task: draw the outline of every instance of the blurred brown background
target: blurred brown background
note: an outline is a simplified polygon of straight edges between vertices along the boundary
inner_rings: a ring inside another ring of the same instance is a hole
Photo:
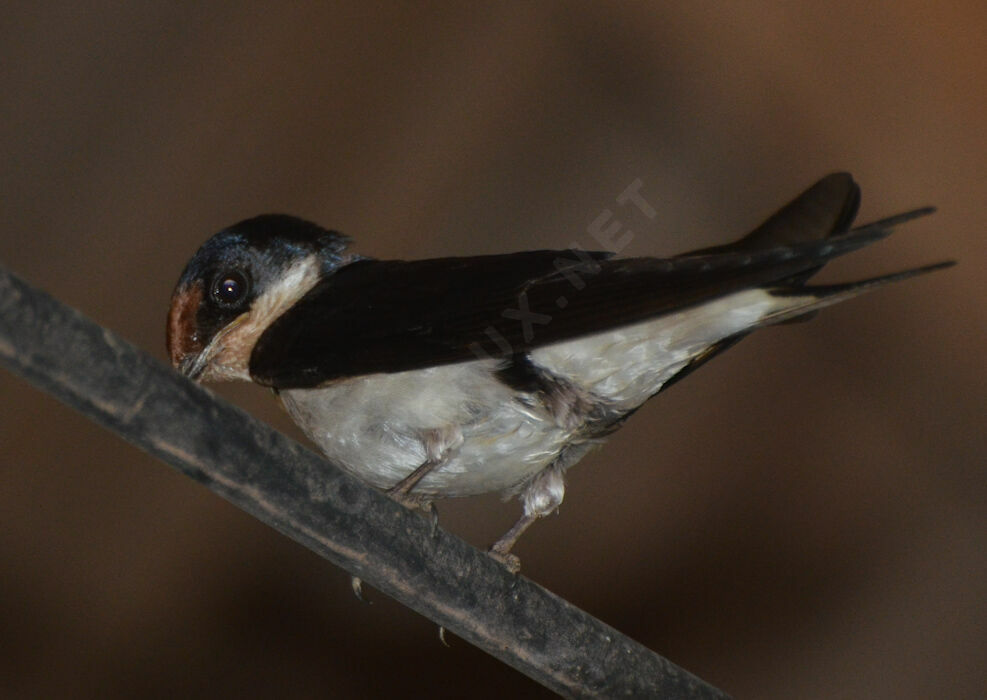
[[[864,188],[863,220],[931,203],[941,212],[827,269],[824,280],[849,279],[947,258],[961,266],[830,309],[812,323],[761,332],[647,406],[608,445],[573,469],[561,514],[537,524],[518,546],[526,575],[740,698],[977,698],[987,688],[987,481],[985,477],[985,195],[987,191],[987,8],[981,3],[762,1],[743,3],[292,4],[272,12],[265,3],[56,3],[7,5],[0,29],[0,143],[3,149],[0,262],[164,360],[162,328],[171,289],[186,261],[209,234],[239,219],[269,210],[295,213],[351,234],[362,252],[381,257],[421,257],[593,244],[586,225],[609,208],[636,234],[625,255],[666,255],[735,238],[827,171],[850,169]],[[539,697],[548,694],[459,639],[442,647],[434,625],[374,592],[371,607],[357,603],[342,572],[10,375],[0,371],[0,695],[7,697],[207,696],[228,693],[263,696]],[[444,527],[483,547],[514,521],[518,505],[490,497],[439,504]],[[298,434],[264,390],[223,385],[216,390],[292,435]],[[616,195],[636,178],[659,216],[651,222],[617,206]]]

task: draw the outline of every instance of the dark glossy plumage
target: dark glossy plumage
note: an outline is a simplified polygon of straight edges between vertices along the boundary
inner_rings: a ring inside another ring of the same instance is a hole
[[[345,377],[416,369],[485,357],[514,357],[540,346],[634,323],[692,306],[732,292],[754,287],[797,289],[829,259],[857,249],[889,234],[892,225],[932,211],[921,209],[847,232],[859,203],[859,190],[848,174],[838,173],[824,178],[744,238],[732,244],[709,248],[667,259],[645,258],[618,259],[605,252],[543,250],[501,255],[407,261],[360,260],[337,269],[271,325],[259,339],[250,358],[250,374],[255,381],[278,388],[311,387]],[[715,348],[702,361],[717,353]]]

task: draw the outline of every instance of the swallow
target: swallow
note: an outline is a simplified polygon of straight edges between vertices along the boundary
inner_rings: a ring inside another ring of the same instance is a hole
[[[516,571],[520,563],[510,549],[535,520],[556,511],[563,499],[565,472],[618,428],[642,404],[760,327],[808,319],[821,309],[890,283],[952,265],[949,261],[845,284],[811,285],[807,282],[826,262],[887,237],[895,226],[933,211],[924,207],[852,229],[861,192],[849,173],[827,175],[737,242],[666,258],[618,258],[613,253],[569,249],[407,261],[373,259],[348,252],[349,238],[293,216],[270,214],[244,220],[214,235],[194,254],[176,285],[167,319],[167,349],[173,366],[196,381],[245,380],[273,389],[295,422],[334,464],[407,505],[430,509],[433,499],[497,492],[518,496],[524,510],[516,523],[489,552]]]

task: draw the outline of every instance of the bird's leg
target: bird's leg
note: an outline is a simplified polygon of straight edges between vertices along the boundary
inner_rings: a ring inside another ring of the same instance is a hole
[[[540,517],[538,514],[525,513],[509,530],[490,547],[489,554],[500,562],[513,573],[517,573],[520,569],[520,559],[514,554],[509,551],[526,529]]]
[[[426,459],[426,461],[416,468],[407,476],[402,479],[388,490],[387,494],[396,500],[410,506],[409,501],[413,501],[417,504],[421,497],[417,497],[411,496],[411,492],[420,481],[434,469],[438,466],[439,461],[431,459]]]
[[[425,461],[386,492],[390,497],[409,508],[422,511],[431,519],[433,534],[437,528],[438,520],[437,512],[432,502],[432,496],[413,492],[416,486],[430,473],[443,465],[463,442],[462,434],[456,426],[446,426],[448,427],[423,431],[420,438],[426,455]]]
[[[409,474],[387,491],[388,495],[405,505],[414,508],[422,507],[422,497],[417,494],[413,496],[412,491],[426,476],[443,463],[447,461],[454,450],[462,444],[463,438],[461,433],[454,425],[441,428],[422,430],[419,437],[426,459]]]
[[[506,533],[491,546],[489,554],[501,562],[515,574],[520,570],[520,559],[510,552],[515,543],[531,524],[539,518],[556,511],[564,497],[564,484],[563,471],[569,462],[560,456],[553,464],[536,475],[523,489],[521,496],[523,507],[523,515]]]
[[[415,486],[430,472],[438,465],[438,461],[428,459],[395,485],[386,491],[387,495],[399,503],[412,510],[419,510],[430,520],[432,537],[436,533],[438,525],[438,513],[432,502],[430,497],[411,493]],[[361,602],[365,602],[362,593],[362,581],[359,577],[351,576],[351,584],[354,594]]]
[[[421,511],[430,521],[433,537],[438,527],[438,514],[430,496],[411,493],[415,486],[429,473],[442,462],[431,460],[427,460],[385,493],[393,499],[409,509]]]

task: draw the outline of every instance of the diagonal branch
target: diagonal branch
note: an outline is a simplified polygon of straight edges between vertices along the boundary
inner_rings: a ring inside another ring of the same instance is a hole
[[[568,696],[695,698],[725,697],[720,691],[525,578],[514,576],[487,555],[442,530],[433,533],[425,520],[344,473],[305,448],[186,379],[122,339],[0,267],[0,364],[197,481],[277,530],[558,693]]]

